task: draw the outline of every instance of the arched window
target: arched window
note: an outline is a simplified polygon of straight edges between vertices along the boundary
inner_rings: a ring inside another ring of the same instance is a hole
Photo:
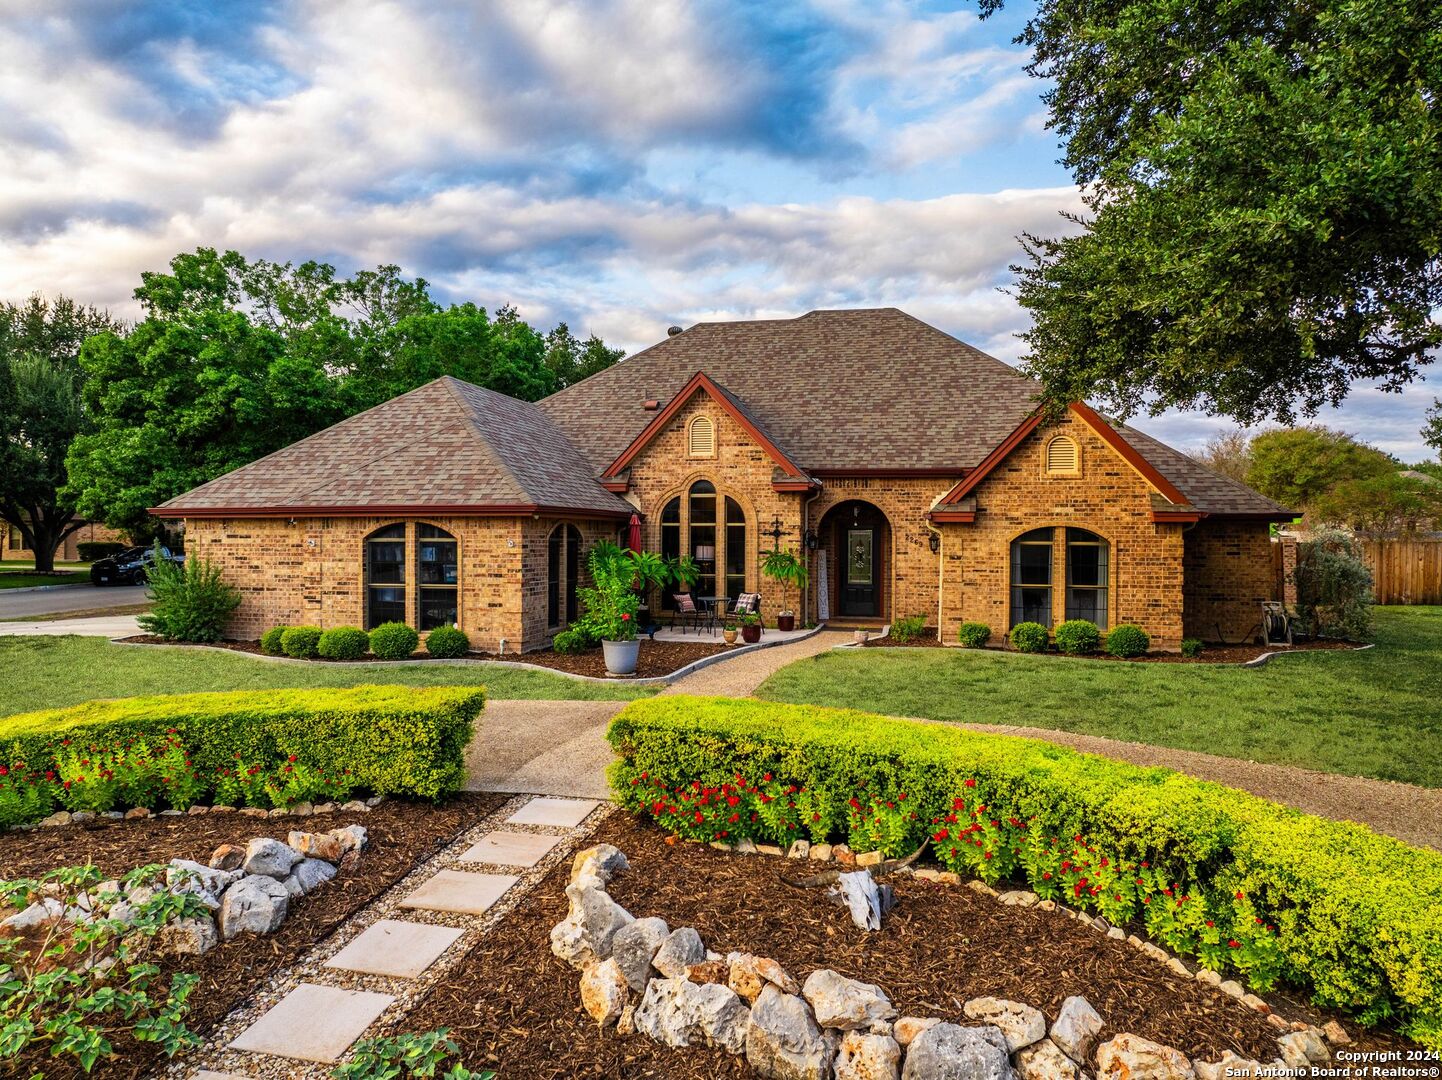
[[[748,570],[755,557],[755,546],[749,535],[746,513],[737,499],[719,494],[712,481],[701,479],[694,482],[684,494],[673,497],[663,504],[660,514],[660,554],[669,560],[687,554],[698,564],[699,576],[690,589],[698,598],[723,594],[733,600],[748,588]],[[662,591],[661,609],[674,611],[676,586]]]
[[[1050,628],[1052,624],[1052,559],[1053,529],[1041,528],[1024,534],[1013,541],[1011,548],[1011,626],[1024,622],[1035,622]]]
[[[578,616],[578,590],[580,578],[582,535],[574,525],[556,526],[548,538],[547,575],[547,626],[553,629],[574,622]]]
[[[689,534],[689,549],[699,568],[698,580],[695,584],[698,596],[715,596],[717,580],[717,498],[715,485],[706,480],[698,480],[691,487],[688,494]]]
[[[724,501],[725,509],[725,586],[723,590],[732,603],[746,589],[746,571],[749,557],[747,541],[746,519],[741,507],[733,498],[726,497]]]
[[[682,551],[681,497],[677,496],[669,500],[663,507],[660,518],[660,555],[669,561],[679,558]],[[661,609],[669,611],[674,610],[675,604],[673,594],[677,587],[674,583],[662,592]]]
[[[417,526],[417,571],[419,628],[422,632],[442,626],[455,626],[458,621],[458,546],[455,536],[436,526],[422,523]]]
[[[365,617],[366,628],[371,629],[385,622],[406,622],[406,527],[404,523],[397,523],[376,530],[367,537],[365,543],[366,610]]]
[[[565,616],[568,624],[574,622],[578,617],[578,589],[580,581],[581,555],[582,538],[579,530],[573,525],[567,525],[565,529],[566,541],[566,559]]]
[[[1104,630],[1108,627],[1109,546],[1104,539],[1088,531],[1068,527],[1066,539],[1066,619],[1088,619]]]
[[[688,426],[688,456],[693,457],[703,457],[707,458],[715,456],[715,430],[713,421],[707,416],[702,415],[694,417]]]
[[[1045,470],[1048,475],[1077,476],[1080,472],[1080,459],[1078,443],[1070,437],[1065,435],[1058,435],[1047,443],[1045,453]]]

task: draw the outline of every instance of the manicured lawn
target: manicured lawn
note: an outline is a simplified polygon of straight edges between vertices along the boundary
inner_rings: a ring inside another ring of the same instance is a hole
[[[93,699],[149,694],[248,689],[349,686],[370,683],[409,685],[484,685],[492,698],[626,700],[655,693],[653,688],[583,682],[546,673],[483,665],[385,665],[359,664],[344,666],[278,664],[241,655],[184,648],[145,648],[116,646],[103,639],[72,636],[0,636],[0,715],[71,705]]]
[[[82,583],[88,579],[78,572],[58,572],[54,574],[43,574],[0,568],[0,589]]]
[[[1261,669],[1177,664],[1126,664],[947,649],[837,650],[788,665],[761,685],[757,696],[780,701],[834,705],[937,720],[1048,728],[1325,771],[1442,787],[1442,607],[1378,608],[1376,648],[1361,652],[1314,652],[1277,658]]]

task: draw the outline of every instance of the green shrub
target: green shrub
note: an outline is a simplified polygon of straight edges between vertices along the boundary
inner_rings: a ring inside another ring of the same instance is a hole
[[[851,711],[753,701],[675,696],[635,701],[614,718],[607,735],[619,756],[608,773],[616,800],[631,811],[656,815],[679,832],[701,812],[706,828],[788,842],[802,832],[899,854],[928,834],[943,862],[986,870],[985,850],[1012,860],[1008,874],[1055,895],[1055,884],[1032,872],[1071,856],[1077,835],[1121,870],[1144,881],[1129,888],[1164,897],[1163,886],[1194,900],[1179,910],[1171,898],[1143,906],[1134,890],[1127,896],[1154,937],[1241,971],[1257,986],[1273,977],[1307,988],[1316,1004],[1350,1011],[1369,1024],[1396,1015],[1408,1033],[1435,1049],[1442,1046],[1442,854],[1413,848],[1358,825],[1312,817],[1239,791],[1173,772],[1086,755],[1053,744]],[[986,850],[952,842],[950,814],[968,830],[983,805]],[[1104,911],[1115,895],[1068,888],[1065,903]],[[994,844],[993,819],[1005,831],[1021,825],[1012,835],[1020,853]],[[722,795],[698,805],[691,783]]]
[[[465,632],[456,627],[444,626],[431,630],[426,639],[426,650],[431,657],[439,659],[451,659],[465,656],[470,648],[469,639]]]
[[[1182,656],[1193,660],[1202,654],[1204,647],[1202,640],[1194,638],[1187,638],[1182,640],[1180,648]]]
[[[225,583],[219,565],[192,557],[183,566],[166,559],[156,559],[148,572],[149,598],[152,602],[150,610],[136,619],[142,630],[170,640],[206,643],[222,640],[228,619],[242,601],[239,592]]]
[[[405,623],[390,622],[379,625],[371,631],[369,636],[370,650],[377,657],[384,660],[397,660],[407,658],[415,652],[419,644],[419,634]]]
[[[479,688],[364,686],[345,689],[272,690],[149,696],[92,702],[68,708],[0,718],[0,758],[12,771],[48,767],[64,739],[85,739],[85,745],[122,744],[136,738],[153,745],[174,737],[189,749],[192,766],[209,791],[239,765],[268,767],[294,757],[326,776],[348,776],[354,786],[380,794],[405,794],[433,798],[458,790],[466,777],[464,754],[485,697]]]
[[[963,622],[959,630],[959,639],[962,646],[969,648],[984,648],[991,636],[991,628],[987,624],[979,622]]]
[[[552,642],[552,647],[555,652],[568,655],[576,655],[584,651],[591,646],[586,634],[577,629],[568,629],[560,632],[555,635]]]
[[[1049,636],[1047,629],[1043,626],[1034,622],[1022,622],[1013,627],[1009,635],[1012,646],[1020,652],[1037,653],[1044,652],[1048,646]]]
[[[1097,652],[1101,643],[1100,631],[1094,622],[1083,619],[1071,619],[1059,624],[1055,632],[1055,640],[1058,648],[1061,652],[1072,655],[1088,655]]]
[[[1371,605],[1375,602],[1372,575],[1354,538],[1338,530],[1328,530],[1298,545],[1297,565],[1291,577],[1297,591],[1297,628],[1304,634],[1321,637],[1338,637],[1361,641],[1368,640],[1372,631]]]
[[[280,641],[283,654],[289,657],[299,659],[312,659],[318,656],[319,643],[323,632],[320,627],[310,626],[290,627],[282,632]]]
[[[923,635],[926,627],[926,615],[914,615],[893,620],[890,630],[890,637],[898,643],[909,643],[918,639]]]
[[[276,656],[284,655],[282,645],[282,638],[286,630],[291,629],[286,626],[278,626],[265,631],[260,638],[259,643],[262,652],[267,655]]]
[[[353,626],[341,626],[326,630],[320,635],[317,645],[317,652],[320,657],[332,660],[354,661],[365,655],[369,644],[369,637],[365,631]]]
[[[1106,638],[1106,651],[1114,657],[1129,658],[1145,654],[1150,646],[1150,639],[1148,634],[1138,626],[1131,624],[1123,624],[1111,629]]]
[[[127,550],[127,544],[112,542],[83,541],[77,543],[76,547],[78,560],[87,563],[112,556]]]

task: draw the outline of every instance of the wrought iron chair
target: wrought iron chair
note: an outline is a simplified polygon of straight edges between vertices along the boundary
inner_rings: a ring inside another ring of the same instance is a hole
[[[679,619],[684,633],[688,624],[696,629],[698,634],[705,614],[696,604],[692,596],[688,593],[672,594],[676,606],[672,613],[670,627],[674,629]]]

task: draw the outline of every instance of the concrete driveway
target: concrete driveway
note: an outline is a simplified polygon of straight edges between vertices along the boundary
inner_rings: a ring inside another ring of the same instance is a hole
[[[147,589],[145,585],[99,587],[88,583],[67,587],[20,592],[12,596],[12,590],[0,590],[0,620],[5,620],[77,611],[96,611],[107,608],[131,606],[145,602]]]

